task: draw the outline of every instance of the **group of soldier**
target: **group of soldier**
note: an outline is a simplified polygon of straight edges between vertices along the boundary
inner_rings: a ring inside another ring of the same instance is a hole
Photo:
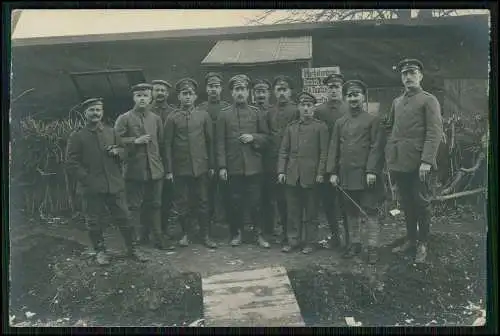
[[[397,65],[405,91],[393,101],[391,110],[384,119],[367,112],[367,86],[360,80],[344,80],[343,74],[331,74],[323,82],[328,92],[328,102],[318,105],[314,95],[302,91],[295,94],[296,101],[292,100],[294,86],[290,77],[279,75],[271,82],[264,79],[251,80],[243,73],[230,78],[227,84],[233,103],[220,100],[224,82],[222,74],[211,72],[205,76],[206,102],[196,106],[198,83],[190,78],[181,79],[173,86],[164,79],[138,84],[132,88],[134,107],[117,118],[113,128],[102,123],[104,101],[99,98],[88,99],[81,104],[88,125],[70,135],[67,148],[67,168],[76,176],[85,199],[86,221],[98,264],[109,264],[103,237],[103,221],[107,207],[122,233],[130,257],[139,261],[146,261],[136,247],[151,240],[158,249],[175,248],[171,227],[179,225],[183,232],[177,245],[188,246],[194,239],[193,214],[197,220],[202,241],[209,249],[218,247],[212,236],[212,227],[224,214],[230,230],[230,246],[241,245],[246,215],[251,219],[253,241],[262,248],[270,248],[269,240],[275,229],[275,218],[280,218],[282,252],[298,251],[312,253],[318,240],[318,204],[322,205],[331,231],[330,248],[342,250],[346,259],[363,253],[369,263],[376,263],[379,240],[378,212],[383,199],[382,169],[386,166],[399,190],[406,221],[407,239],[397,250],[411,252],[417,262],[425,261],[430,220],[429,174],[436,165],[436,155],[442,134],[440,107],[436,97],[421,88],[423,64],[415,59],[405,59]],[[166,100],[173,89],[177,95],[179,106],[170,106]],[[340,240],[339,218],[344,222],[344,245]],[[276,104],[270,105],[270,99],[274,93]],[[256,104],[248,103],[251,92]]]

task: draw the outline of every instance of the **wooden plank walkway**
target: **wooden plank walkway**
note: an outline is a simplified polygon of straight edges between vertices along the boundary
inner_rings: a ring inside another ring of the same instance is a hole
[[[302,316],[285,269],[281,267],[271,267],[260,269],[225,273],[213,275],[202,279],[202,283],[204,303],[205,326],[235,327],[276,326],[305,326]]]

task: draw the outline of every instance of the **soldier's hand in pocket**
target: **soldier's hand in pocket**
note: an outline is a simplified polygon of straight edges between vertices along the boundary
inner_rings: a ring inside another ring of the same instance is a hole
[[[334,174],[333,175],[332,174],[330,178],[330,182],[333,186],[337,186],[339,181],[338,176]]]
[[[283,184],[286,182],[286,175],[284,174],[279,174],[278,177],[278,183]]]
[[[368,186],[371,186],[375,184],[376,182],[376,175],[374,174],[369,173],[367,174],[366,175],[366,181]]]

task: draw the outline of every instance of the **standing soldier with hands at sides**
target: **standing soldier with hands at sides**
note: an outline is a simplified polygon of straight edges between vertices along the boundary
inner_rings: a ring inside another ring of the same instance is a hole
[[[266,144],[268,133],[267,125],[257,108],[248,105],[250,79],[245,75],[236,75],[229,80],[229,86],[233,99],[233,104],[222,110],[217,122],[216,131],[216,139],[217,143],[216,152],[220,179],[227,182],[230,195],[230,203],[228,209],[232,247],[241,245],[244,214],[246,210],[250,211],[251,217],[257,236],[257,243],[264,248],[270,248],[269,244],[263,237],[260,207],[260,200],[262,165],[262,159],[259,150]]]
[[[276,203],[280,220],[280,224],[283,230],[282,236],[282,240],[286,240],[286,234],[285,230],[287,226],[287,205],[285,193],[285,187],[276,180],[277,174],[277,167],[279,152],[282,141],[287,125],[291,122],[298,119],[299,115],[297,105],[292,99],[293,82],[288,76],[278,75],[273,82],[273,90],[276,100],[276,104],[268,109],[267,118],[267,124],[269,125],[270,137],[268,147],[265,153],[264,162],[268,172],[267,176],[272,176],[272,180],[268,181],[269,187],[269,195],[271,202]],[[267,222],[266,225],[272,225]]]
[[[302,245],[302,253],[306,254],[313,251],[313,247],[317,240],[317,232],[318,228],[316,186],[324,182],[324,177],[326,165],[328,146],[328,133],[327,126],[322,122],[314,118],[314,106],[316,102],[315,97],[308,93],[302,92],[297,97],[299,104],[300,118],[290,123],[284,133],[280,149],[277,167],[279,183],[286,184],[286,195],[288,216],[285,241],[282,251],[289,252],[294,248]],[[302,239],[303,225],[305,223],[305,237]],[[302,221],[304,210],[306,221]]]
[[[346,105],[343,99],[342,90],[344,79],[343,75],[339,73],[330,75],[323,80],[323,84],[327,87],[328,101],[316,107],[315,117],[323,122],[327,125],[329,133],[329,138],[331,138],[333,129],[336,121],[345,114],[346,109]],[[322,205],[331,233],[331,237],[329,244],[332,249],[337,249],[341,246],[338,220],[340,216],[337,211],[340,210],[338,202],[338,192],[327,180],[320,188],[320,197]],[[345,242],[347,246],[349,243],[348,239],[349,233],[346,228]]]
[[[276,182],[275,166],[276,162],[270,159],[269,151],[269,147],[267,144],[261,151],[263,163],[262,190],[261,191],[261,208],[263,217],[264,235],[268,237],[271,237],[274,231],[275,223],[275,213],[274,200],[272,196],[275,188]],[[255,99],[255,105],[260,111],[263,118],[267,121],[269,121],[270,98],[272,85],[266,79],[256,79],[253,83],[253,95]],[[271,127],[268,122],[268,128],[271,129]]]
[[[384,126],[389,134],[385,150],[387,166],[400,193],[400,202],[405,214],[406,226],[406,242],[393,251],[397,252],[401,251],[410,252],[415,258],[415,262],[424,262],[427,255],[427,242],[430,226],[431,217],[430,198],[430,175],[432,169],[437,169],[436,161],[437,151],[443,136],[443,124],[441,114],[440,105],[436,97],[430,93],[425,91],[421,88],[423,65],[418,59],[404,59],[397,65],[397,69],[401,74],[401,79],[405,89],[404,93],[393,101],[390,113],[384,122]]]
[[[206,92],[208,97],[207,101],[200,104],[198,108],[207,112],[211,118],[213,133],[215,135],[215,127],[221,110],[229,106],[229,103],[221,99],[223,76],[217,72],[210,72],[205,76]],[[217,175],[214,175],[209,182],[209,214],[211,225],[218,221],[222,221],[225,215],[227,218],[226,203],[226,198],[224,186],[220,181]],[[213,148],[215,148],[215,136],[213,140]]]
[[[350,243],[343,256],[349,258],[360,254],[365,246],[367,250],[367,261],[375,264],[378,258],[379,227],[378,214],[382,193],[381,173],[383,161],[380,127],[380,122],[378,117],[368,113],[365,109],[367,87],[362,81],[352,80],[346,82],[343,87],[344,95],[348,104],[348,111],[344,116],[338,119],[334,126],[328,153],[327,171],[330,175],[330,184],[340,189],[342,206],[350,235]]]
[[[165,125],[167,118],[174,109],[176,108],[168,104],[167,100],[171,93],[172,85],[167,81],[158,79],[152,81],[152,94],[151,111],[157,115],[162,119],[163,125]],[[169,227],[168,221],[172,205],[173,187],[167,183],[164,183],[162,190],[162,197],[161,218],[162,224],[161,226],[163,235],[170,238]],[[147,214],[141,213],[142,218],[147,218]],[[173,246],[169,247],[173,249]]]
[[[92,98],[83,102],[82,107],[86,121],[86,126],[82,129],[74,132],[70,135],[67,146],[67,153],[66,163],[69,172],[75,175],[82,189],[86,204],[85,211],[86,222],[90,240],[97,254],[96,259],[98,264],[105,265],[110,263],[105,247],[103,233],[103,220],[106,214],[106,207],[110,210],[112,217],[123,236],[128,252],[128,256],[139,261],[146,261],[137,254],[133,238],[133,228],[131,223],[125,195],[125,184],[121,170],[121,160],[123,156],[123,148],[119,138],[111,127],[106,126],[102,122],[103,112],[103,101],[99,98]]]
[[[172,113],[167,120],[165,131],[165,154],[166,178],[175,184],[174,210],[170,222],[175,223],[179,222],[183,232],[183,236],[179,243],[182,246],[189,246],[192,230],[189,219],[189,212],[197,213],[202,238],[205,245],[210,248],[217,248],[210,236],[210,225],[208,197],[209,176],[213,177],[214,171],[213,138],[213,131],[211,118],[207,112],[196,107],[194,103],[197,97],[196,92],[198,85],[196,81],[190,78],[185,78],[176,83],[176,89],[180,103],[180,108]]]
[[[124,174],[126,182],[127,198],[132,219],[137,231],[137,237],[140,233],[141,240],[145,245],[149,240],[149,235],[153,230],[154,246],[163,250],[164,246],[161,229],[161,202],[164,173],[164,168],[161,155],[163,140],[163,124],[161,118],[150,111],[152,85],[144,83],[133,86],[132,91],[135,105],[131,110],[119,116],[115,123],[115,131],[126,147],[125,169]],[[141,212],[148,215],[141,220]]]

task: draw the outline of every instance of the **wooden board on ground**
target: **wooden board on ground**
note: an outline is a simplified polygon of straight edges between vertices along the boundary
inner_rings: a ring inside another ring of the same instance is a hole
[[[305,326],[292,288],[285,269],[280,266],[260,269],[218,274],[202,279],[205,318],[206,326],[234,327],[273,326]]]

